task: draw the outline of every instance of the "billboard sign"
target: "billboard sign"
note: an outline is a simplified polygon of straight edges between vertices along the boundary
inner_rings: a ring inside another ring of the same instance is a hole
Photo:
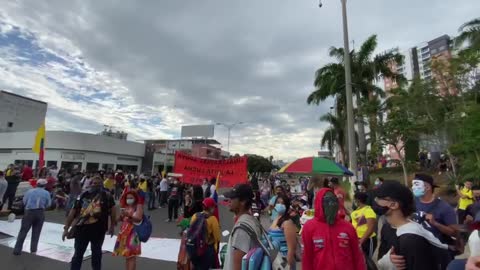
[[[199,138],[210,138],[214,137],[214,125],[192,125],[188,126],[182,126],[181,131],[181,137],[183,138],[188,137]]]

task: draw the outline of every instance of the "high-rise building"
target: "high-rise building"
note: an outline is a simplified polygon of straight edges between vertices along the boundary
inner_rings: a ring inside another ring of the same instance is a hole
[[[436,61],[442,61],[450,59],[452,56],[451,52],[452,46],[452,39],[447,35],[443,35],[430,41],[421,43],[411,48],[404,50],[398,48],[394,49],[405,57],[403,65],[399,65],[396,63],[391,63],[391,70],[403,75],[409,81],[416,77],[428,80],[433,79],[440,80],[439,76],[432,71],[432,64]],[[396,82],[388,78],[384,78],[384,87],[387,92],[391,89],[397,86]],[[452,93],[453,89],[449,89],[450,93]],[[444,86],[449,88],[448,86]]]

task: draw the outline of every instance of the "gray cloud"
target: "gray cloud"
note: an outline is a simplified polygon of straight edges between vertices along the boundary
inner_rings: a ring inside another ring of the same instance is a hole
[[[314,155],[325,124],[318,123],[318,116],[328,111],[329,104],[323,104],[319,107],[307,107],[305,100],[312,87],[313,76],[316,69],[330,61],[326,52],[329,46],[342,46],[340,2],[336,0],[324,1],[323,9],[318,9],[316,1],[284,1],[272,0],[222,1],[218,0],[196,1],[59,1],[33,1],[7,4],[3,11],[10,18],[22,26],[46,35],[45,44],[70,53],[78,53],[84,61],[98,70],[108,72],[112,78],[118,79],[128,90],[127,95],[140,105],[170,108],[177,117],[185,121],[220,122],[244,121],[249,124],[238,127],[232,150],[243,152],[267,152],[253,148],[259,144],[258,137],[278,142],[278,150],[297,142],[299,155]],[[411,46],[445,33],[453,35],[461,23],[476,16],[480,6],[480,2],[474,0],[462,1],[462,6],[448,5],[443,1],[397,1],[372,0],[368,1],[348,1],[350,36],[358,45],[372,33],[378,33],[380,50],[398,46]],[[301,132],[309,133],[307,137],[298,136]],[[224,131],[219,130],[219,136],[224,137]],[[282,138],[273,140],[270,135]],[[278,154],[287,157],[289,153]]]

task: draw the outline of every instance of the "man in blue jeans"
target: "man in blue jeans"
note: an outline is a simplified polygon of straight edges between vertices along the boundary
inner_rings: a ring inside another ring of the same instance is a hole
[[[70,227],[75,227],[75,232],[72,236],[75,240],[74,247],[75,251],[71,263],[71,270],[80,270],[83,260],[84,254],[89,243],[91,244],[92,258],[91,262],[93,270],[101,270],[102,251],[102,247],[107,229],[112,238],[114,233],[114,228],[116,224],[115,203],[111,194],[102,188],[102,179],[97,176],[92,181],[90,189],[81,194],[75,203],[67,218],[62,237],[64,241],[69,233]],[[74,225],[73,220],[79,220]],[[110,227],[108,221],[110,218]]]
[[[51,201],[50,193],[44,189],[48,181],[44,179],[37,180],[37,187],[26,192],[23,198],[23,202],[25,206],[25,213],[22,219],[21,227],[17,239],[13,253],[15,256],[21,255],[23,244],[30,229],[32,229],[32,234],[30,248],[31,253],[35,253],[37,250],[39,239],[45,218],[44,213],[46,208],[50,207]]]

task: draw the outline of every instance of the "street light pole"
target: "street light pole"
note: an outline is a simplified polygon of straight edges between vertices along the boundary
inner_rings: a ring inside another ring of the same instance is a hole
[[[352,88],[351,67],[351,63],[349,45],[348,28],[347,15],[346,0],[341,0],[342,6],[343,31],[344,41],[344,55],[345,77],[346,88],[347,124],[348,145],[349,155],[349,166],[355,178],[357,174],[357,163],[356,152],[355,131],[354,124],[353,105]]]
[[[222,125],[226,127],[228,131],[227,146],[227,151],[229,154],[230,156],[230,143],[231,131],[235,126],[240,125],[245,123],[243,122],[237,122],[232,124],[222,123],[216,123],[216,125]]]

